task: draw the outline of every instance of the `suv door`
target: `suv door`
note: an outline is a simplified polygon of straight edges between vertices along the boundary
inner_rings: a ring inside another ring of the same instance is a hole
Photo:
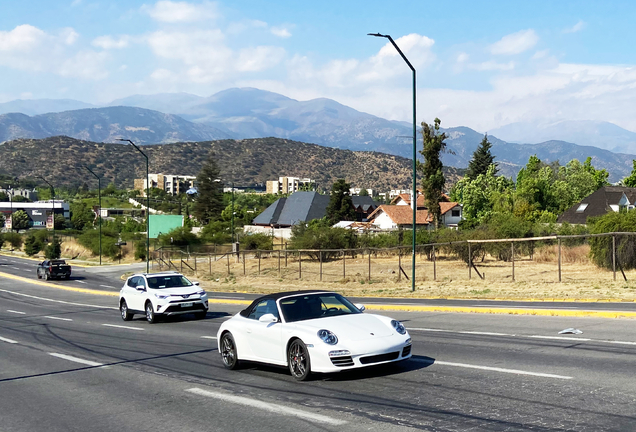
[[[128,304],[129,309],[137,311],[144,311],[144,306],[145,292],[136,290],[137,285],[146,285],[142,282],[143,278],[139,276],[135,276],[130,278],[129,278],[126,284],[126,293],[125,297]]]

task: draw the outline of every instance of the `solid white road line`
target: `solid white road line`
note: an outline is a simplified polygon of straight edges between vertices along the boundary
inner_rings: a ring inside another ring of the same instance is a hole
[[[105,309],[110,309],[119,310],[119,307],[114,307],[94,305],[70,302],[63,301],[40,297],[22,293],[18,292],[15,292],[3,289],[0,289],[0,292],[2,292],[24,297],[41,300],[58,303],[71,305],[78,306],[94,308]]]
[[[411,358],[412,361],[418,361],[427,363],[431,365],[436,365],[456,367],[484,370],[505,373],[521,375],[526,375],[540,377],[560,379],[564,379],[569,380],[573,377],[560,375],[525,371],[513,369],[467,364],[434,360],[433,362],[428,360]]]
[[[50,316],[43,316],[43,318],[47,318],[56,320],[69,321],[73,321],[73,319],[67,318],[58,317]]]
[[[18,342],[13,340],[1,337],[0,336],[0,341],[7,342],[5,343],[17,344]]]
[[[7,310],[7,312],[17,314],[25,315],[26,313],[24,312],[11,310]]]
[[[126,329],[133,330],[143,331],[145,330],[144,328],[140,328],[127,326],[118,325],[108,324],[101,324],[104,326],[116,328]]]
[[[331,417],[297,409],[288,406],[269,403],[245,397],[239,396],[196,388],[186,389],[186,391],[197,395],[204,396],[228,402],[259,409],[280,415],[297,417],[303,419],[314,422],[335,425],[344,425],[346,421],[336,419]]]
[[[111,288],[116,288],[113,286],[103,285],[99,285],[100,287]]]
[[[466,334],[494,336],[514,337],[521,338],[550,339],[551,340],[576,341],[581,342],[604,343],[630,345],[636,345],[636,342],[630,341],[619,341],[596,339],[576,337],[556,336],[532,335],[523,335],[502,333],[469,331],[459,331],[442,329],[422,328],[407,328],[408,331],[439,332],[445,333]]]
[[[201,338],[209,339],[213,339],[215,340],[218,338],[214,336],[201,336]]]
[[[52,356],[63,359],[78,363],[83,364],[90,366],[104,366],[104,364],[91,361],[71,356],[63,354],[55,353],[48,353]]]

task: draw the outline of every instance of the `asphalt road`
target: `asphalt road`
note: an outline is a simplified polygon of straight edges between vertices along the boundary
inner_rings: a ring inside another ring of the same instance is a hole
[[[636,381],[633,377],[636,342],[633,320],[442,313],[385,312],[405,323],[413,339],[413,359],[405,363],[340,374],[317,375],[307,383],[296,383],[286,370],[250,364],[235,372],[223,369],[214,337],[221,322],[242,308],[238,305],[212,304],[206,319],[197,321],[187,315],[150,326],[140,317],[124,323],[115,307],[122,268],[74,269],[74,280],[41,284],[0,276],[0,426],[2,431],[144,430],[168,429],[183,431],[285,431],[432,430],[447,431],[574,430],[578,431],[633,430],[636,423]],[[34,262],[0,256],[0,272],[35,278]],[[101,289],[105,295],[58,289],[56,285],[77,288]],[[560,329],[579,328],[583,334],[559,335]]]

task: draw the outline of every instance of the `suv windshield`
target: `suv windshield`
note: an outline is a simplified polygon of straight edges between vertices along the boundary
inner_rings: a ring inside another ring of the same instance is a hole
[[[181,275],[171,275],[169,276],[163,276],[147,277],[148,287],[154,289],[160,289],[182,287],[188,287],[193,285],[187,278]]]

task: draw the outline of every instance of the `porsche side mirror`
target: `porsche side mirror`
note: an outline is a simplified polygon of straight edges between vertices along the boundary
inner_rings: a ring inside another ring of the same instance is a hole
[[[362,304],[355,304],[354,306],[360,310],[362,312],[366,309],[364,305]]]
[[[136,288],[136,290],[141,291],[146,291],[146,290],[145,286],[141,285],[138,285]]]
[[[278,322],[278,318],[273,314],[270,313],[262,315],[259,319],[259,321],[265,323],[273,323]]]

